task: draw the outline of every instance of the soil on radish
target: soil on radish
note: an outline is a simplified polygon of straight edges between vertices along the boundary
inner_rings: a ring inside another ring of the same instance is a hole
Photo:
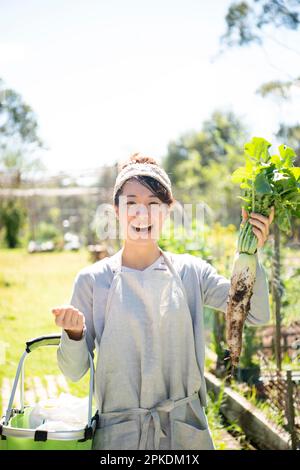
[[[232,277],[231,282],[231,286],[227,303],[227,340],[230,352],[232,364],[237,365],[242,345],[242,335],[244,323],[251,306],[251,300],[255,279],[249,279],[248,272],[244,273],[241,273]]]

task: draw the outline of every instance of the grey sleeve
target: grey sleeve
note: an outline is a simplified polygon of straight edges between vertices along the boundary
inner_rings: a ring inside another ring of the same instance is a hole
[[[66,331],[62,328],[62,337],[57,352],[57,359],[59,368],[65,376],[74,382],[79,381],[89,369],[89,362],[88,351],[94,359],[95,339],[95,335],[93,323],[93,295],[92,278],[90,274],[86,272],[79,272],[76,277],[73,285],[73,289],[70,304],[81,311],[85,317],[85,326],[82,338],[79,340],[74,340],[70,339]]]
[[[256,255],[256,279],[254,284],[253,293],[250,302],[250,310],[246,319],[246,325],[261,325],[267,323],[270,318],[270,311],[269,296],[268,281],[266,271],[261,263],[257,252]],[[204,261],[201,278],[202,284],[204,305],[209,306],[221,311],[226,312],[227,302],[230,286],[230,280],[223,276],[218,274],[215,268],[207,262]]]

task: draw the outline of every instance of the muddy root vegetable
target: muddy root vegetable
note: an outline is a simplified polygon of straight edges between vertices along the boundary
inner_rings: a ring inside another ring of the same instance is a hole
[[[227,298],[226,321],[226,337],[229,350],[225,360],[229,361],[228,368],[227,382],[234,376],[234,370],[238,365],[242,347],[242,336],[244,323],[250,310],[250,302],[253,292],[253,288],[256,276],[256,259],[255,255],[242,253],[236,255],[234,262],[228,299]]]
[[[243,206],[246,212],[254,212],[269,217],[272,205],[275,209],[274,221],[280,230],[290,234],[292,226],[291,221],[293,217],[300,218],[300,168],[293,165],[297,155],[293,149],[283,144],[278,147],[279,154],[270,155],[269,150],[271,143],[260,137],[255,137],[244,145],[245,159],[245,166],[236,169],[231,177],[233,183],[239,183],[244,192],[243,196],[238,196],[243,202]],[[235,260],[232,274],[226,314],[226,333],[228,345],[228,349],[224,358],[229,374],[226,378],[230,381],[234,374],[234,369],[238,364],[242,346],[242,339],[243,327],[250,308],[250,302],[254,287],[256,263],[255,254],[257,247],[258,240],[252,229],[251,225],[248,220],[240,225],[238,244],[238,254]]]

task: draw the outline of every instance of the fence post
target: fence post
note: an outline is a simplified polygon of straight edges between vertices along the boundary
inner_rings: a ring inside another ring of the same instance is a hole
[[[272,269],[273,267],[272,298],[272,304],[275,315],[275,347],[276,365],[278,370],[281,371],[282,354],[281,349],[281,312],[280,314],[281,306],[281,299],[282,291],[281,293],[280,274],[280,232],[279,227],[275,223],[274,230],[274,241],[273,264]]]
[[[292,450],[296,450],[297,448],[297,435],[295,427],[295,418],[294,407],[293,390],[292,373],[291,369],[288,369],[286,373],[287,385],[287,408],[286,406],[287,414],[287,418],[289,431],[291,438]]]

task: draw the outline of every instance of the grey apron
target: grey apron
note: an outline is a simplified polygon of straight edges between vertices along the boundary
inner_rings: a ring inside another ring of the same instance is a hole
[[[173,268],[171,253],[162,251],[165,264],[150,266],[142,271],[134,270],[130,271],[122,270],[122,249],[115,258],[114,275],[109,291],[105,315],[105,323],[98,351],[96,371],[100,386],[97,395],[100,418],[93,443],[93,449],[111,450],[116,449],[215,449],[213,444],[204,409],[200,402],[199,393],[201,378],[195,352],[193,325],[184,287],[178,272]]]

